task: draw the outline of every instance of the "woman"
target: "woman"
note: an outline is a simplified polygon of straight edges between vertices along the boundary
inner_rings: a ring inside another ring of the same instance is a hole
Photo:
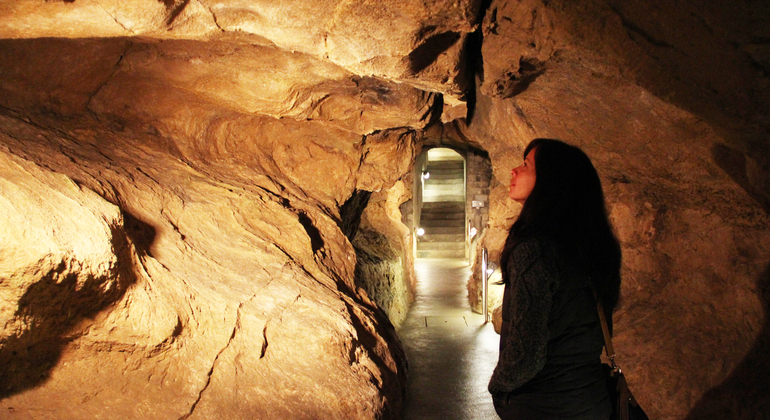
[[[505,287],[499,360],[489,384],[496,411],[502,419],[546,420],[551,419],[590,420],[607,420],[612,412],[600,359],[604,343],[595,297],[601,300],[611,327],[611,315],[619,300],[621,252],[607,217],[600,180],[588,157],[580,149],[557,140],[535,139],[524,151],[524,164],[513,170],[509,198],[524,204],[521,213],[511,228],[501,255],[501,265]]]

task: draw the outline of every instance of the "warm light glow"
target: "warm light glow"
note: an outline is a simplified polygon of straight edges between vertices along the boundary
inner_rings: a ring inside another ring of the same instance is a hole
[[[487,276],[490,277],[495,271],[498,268],[496,263],[492,262],[489,262],[487,268]]]
[[[422,178],[426,180],[429,179],[430,175],[430,173],[428,172],[423,172],[422,174]]]
[[[416,230],[416,234],[419,236],[423,236],[425,234],[425,230],[422,228],[417,228]]]
[[[477,234],[477,229],[475,227],[471,227],[469,231],[469,235],[471,239],[472,238]]]

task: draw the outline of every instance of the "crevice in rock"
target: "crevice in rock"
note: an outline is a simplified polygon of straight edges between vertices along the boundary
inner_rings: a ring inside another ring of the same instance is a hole
[[[367,327],[362,320],[364,314],[359,314],[354,305],[347,299],[343,299],[350,318],[350,321],[356,332],[356,336],[351,341],[351,349],[349,353],[349,362],[351,366],[359,364],[359,360],[356,350],[361,349],[380,370],[382,377],[380,381],[376,381],[374,374],[370,380],[381,388],[384,395],[402,395],[401,399],[397,401],[386,400],[382,418],[397,418],[401,412],[401,408],[406,392],[406,383],[407,361],[404,350],[392,324],[387,321],[387,317],[376,306],[370,309],[375,312],[365,318],[373,321]],[[392,369],[386,362],[375,350],[386,351],[380,346],[385,343],[390,344],[386,350],[392,355],[396,364]]]
[[[532,124],[529,120],[526,114],[519,105],[515,102],[512,103],[512,104],[517,115],[527,126],[529,128],[534,130],[534,126]]]
[[[129,212],[122,208],[121,207],[121,212],[124,222],[125,233],[130,239],[140,257],[146,255],[151,257],[150,249],[156,237],[156,230],[150,225],[140,220]]]
[[[483,23],[485,18],[491,7],[492,0],[482,0],[477,15],[477,29],[468,35],[464,49],[466,70],[468,75],[469,81],[465,97],[468,111],[466,118],[469,125],[472,122],[475,111],[477,99],[477,84],[484,82],[484,66],[482,48],[484,37],[484,32]],[[493,22],[496,15],[496,9],[492,10],[493,16]]]
[[[102,5],[101,2],[97,1],[96,4],[97,4],[104,10],[106,14],[112,18],[115,22],[125,30],[133,34],[135,32],[134,31],[130,29],[117,19],[117,17],[110,12],[107,8]]]
[[[272,317],[266,321],[262,331],[263,341],[261,348],[260,353],[259,359],[263,359],[266,355],[267,350],[269,345],[267,334],[268,326],[271,320],[275,317]],[[297,303],[302,296],[301,294],[298,294],[292,301],[291,303],[281,309],[279,314],[276,317],[281,318],[286,309],[292,306]],[[257,296],[256,294],[252,299]]]
[[[220,31],[225,32],[225,29],[221,27],[219,23],[218,22],[216,15],[211,6],[206,6],[198,0],[195,0],[203,7],[207,9],[210,13],[212,17],[212,19],[214,23],[220,30]]]
[[[205,392],[209,386],[215,369],[221,356],[231,345],[240,327],[241,311],[244,305],[256,297],[256,294],[247,300],[240,303],[236,311],[236,317],[230,337],[224,347],[217,353],[207,374],[206,382],[198,394],[198,396],[191,406],[189,412],[179,418],[179,420],[184,420],[189,418],[194,412],[197,406],[200,402]]]
[[[617,15],[621,21],[622,25],[626,28],[629,33],[629,35],[636,34],[640,36],[650,44],[657,47],[674,48],[673,45],[667,43],[667,42],[657,39],[637,25],[629,20],[623,13],[615,7],[610,6]]]
[[[427,115],[428,119],[426,126],[430,127],[437,124],[440,124],[443,111],[444,103],[444,98],[442,94],[435,93],[435,98],[432,105],[429,110]],[[421,119],[425,120],[425,116]]]
[[[265,357],[267,348],[268,347],[267,330],[267,323],[263,329],[263,343],[261,349],[260,356],[259,358],[261,359]]]
[[[159,185],[160,183],[145,171],[145,170],[138,166],[137,167],[136,165],[135,170],[140,173],[146,177],[154,183]]]
[[[367,205],[371,196],[371,192],[363,190],[355,190],[351,197],[340,207],[340,228],[345,236],[351,241],[353,240],[358,230],[363,212]]]
[[[314,225],[312,221],[305,211],[298,211],[297,214],[299,223],[302,225],[305,230],[311,241],[311,247],[314,254],[316,253],[324,247],[324,241],[322,236],[318,228]]]
[[[171,349],[174,344],[181,335],[185,328],[183,323],[181,319],[177,315],[177,323],[171,335],[164,340],[160,343],[152,347],[147,353],[147,357],[154,357],[163,353]],[[138,351],[140,348],[137,348]]]
[[[412,74],[417,74],[436,61],[440,54],[452,47],[461,37],[460,32],[446,32],[431,36],[411,52],[407,57],[409,68]]]
[[[284,247],[281,244],[275,243],[273,245],[280,251],[285,255],[288,260],[288,264],[294,265],[295,266],[302,270],[302,272],[310,278],[315,279],[315,276],[308,271],[303,264],[299,261]],[[318,283],[328,288],[328,286],[322,282]]]
[[[736,43],[734,46],[738,49],[742,50],[747,56],[752,67],[762,74],[764,78],[770,77],[770,58],[761,59],[759,54],[755,54],[747,53],[745,47],[765,47],[770,46],[770,37],[763,37],[755,36],[745,45],[740,45]]]
[[[497,81],[494,88],[495,96],[502,98],[510,98],[523,92],[540,76],[545,72],[545,63],[534,58],[530,57],[520,57],[518,67],[516,71],[509,71],[505,73],[505,78]]]
[[[184,0],[176,7],[173,0],[163,0],[166,6],[171,12],[166,20],[166,25],[170,26],[176,19],[185,9],[189,5],[190,0]]]
[[[764,208],[766,212],[770,213],[770,195],[764,194],[754,186],[748,176],[746,156],[741,152],[720,144],[715,144],[711,150],[713,161],[745,191]]]
[[[97,121],[100,121],[98,114],[92,110],[91,105],[92,101],[103,88],[112,80],[114,76],[117,72],[125,56],[128,52],[133,46],[133,42],[129,41],[127,45],[114,65],[112,71],[108,77],[90,94],[87,102],[85,108]]]

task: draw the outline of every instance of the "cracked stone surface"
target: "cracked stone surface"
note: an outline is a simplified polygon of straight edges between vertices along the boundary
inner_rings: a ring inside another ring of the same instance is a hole
[[[760,418],[770,405],[768,301],[770,278],[770,79],[770,9],[765,2],[689,3],[513,0],[471,1],[227,1],[0,0],[0,379],[0,418],[252,419],[398,419],[404,399],[407,365],[397,333],[414,293],[412,234],[400,217],[413,195],[413,159],[428,147],[439,144],[488,156],[493,170],[489,225],[473,249],[486,246],[494,260],[520,207],[505,198],[511,169],[520,163],[523,148],[533,137],[556,137],[581,146],[592,157],[604,182],[610,214],[624,249],[623,304],[615,316],[617,350],[637,398],[657,419]],[[477,296],[479,270],[474,266],[468,296]]]

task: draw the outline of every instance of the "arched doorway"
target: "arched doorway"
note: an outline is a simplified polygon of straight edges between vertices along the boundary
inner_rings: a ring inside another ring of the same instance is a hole
[[[419,158],[419,175],[420,207],[416,221],[417,235],[417,258],[467,258],[466,223],[466,172],[465,157],[452,149],[444,148],[432,148]]]

